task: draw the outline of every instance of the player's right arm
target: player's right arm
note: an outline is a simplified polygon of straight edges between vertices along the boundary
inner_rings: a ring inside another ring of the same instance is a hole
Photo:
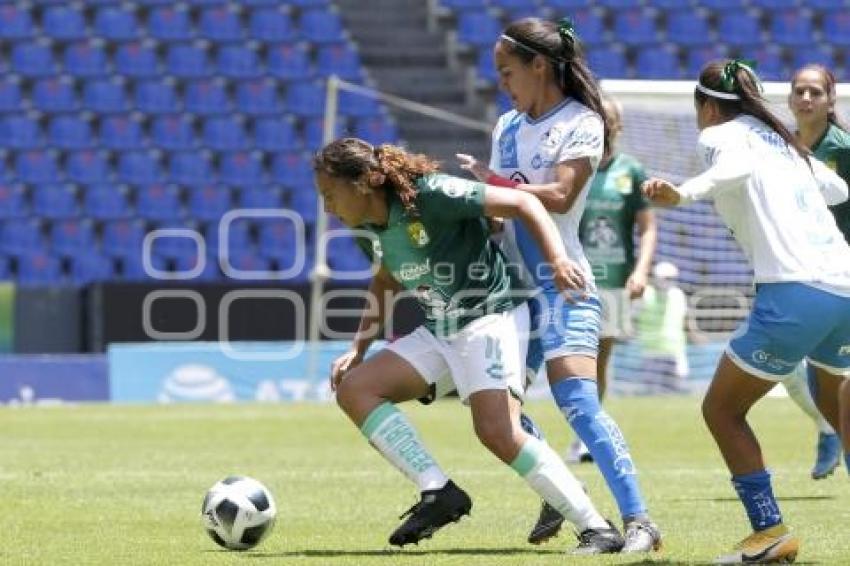
[[[341,382],[347,372],[361,363],[371,344],[381,331],[388,312],[392,304],[392,297],[402,289],[400,285],[386,269],[382,266],[371,281],[368,289],[367,304],[363,310],[358,328],[349,351],[338,358],[332,363],[330,380],[332,390],[336,390],[337,385]]]

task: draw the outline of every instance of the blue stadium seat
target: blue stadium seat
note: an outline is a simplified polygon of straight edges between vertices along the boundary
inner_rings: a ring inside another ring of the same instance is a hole
[[[121,182],[133,185],[153,184],[162,181],[163,175],[159,162],[155,153],[144,151],[131,151],[120,154],[118,161],[117,175]]]
[[[51,39],[63,41],[76,40],[86,37],[86,23],[83,13],[77,9],[71,6],[48,6],[42,15],[42,29],[45,35]]]
[[[298,152],[275,153],[271,167],[272,180],[274,183],[294,190],[307,189],[312,190],[314,184],[312,167],[308,158],[305,154]]]
[[[250,34],[253,39],[267,43],[275,43],[290,42],[296,40],[298,35],[293,24],[288,11],[277,8],[269,9],[257,9],[252,11],[249,20],[249,26]]]
[[[240,207],[252,209],[277,209],[281,207],[282,199],[280,190],[271,186],[265,185],[256,187],[246,187],[241,190],[238,195],[238,202]]]
[[[50,152],[39,150],[33,150],[17,154],[15,161],[15,169],[17,178],[26,183],[48,183],[57,181],[59,178],[59,170],[57,165],[55,156]]]
[[[8,255],[13,255],[17,256],[29,254],[36,250],[43,249],[44,245],[44,239],[42,234],[40,221],[32,218],[26,219],[13,219],[5,221],[0,227],[0,251]]]
[[[822,12],[822,29],[821,29],[823,40],[828,44],[844,47],[850,46],[850,12],[846,8]]]
[[[248,115],[268,115],[277,114],[281,111],[276,82],[268,79],[259,79],[261,80],[240,81],[236,88],[236,95],[235,97],[237,110]]]
[[[286,219],[266,219],[258,223],[258,250],[262,256],[271,259],[288,259],[290,267],[292,264],[293,252],[298,242],[297,241],[295,226],[292,222]]]
[[[323,83],[319,82],[301,82],[288,85],[285,97],[284,105],[290,112],[296,115],[308,117],[313,117],[322,116],[324,112],[325,89]]]
[[[107,57],[102,41],[93,40],[95,41],[83,41],[70,44],[65,47],[64,54],[64,67],[66,72],[75,77],[89,78],[106,76],[108,72]]]
[[[236,249],[236,251],[247,248],[251,245],[250,228],[249,224],[244,221],[233,221],[228,226],[226,248],[228,253]],[[222,246],[220,239],[220,226],[218,222],[210,222],[204,230],[204,239],[206,243],[208,257],[214,257],[218,256]]]
[[[229,263],[232,269],[242,271],[246,271],[267,272],[271,266],[269,261],[262,257],[253,249],[243,249],[229,255]]]
[[[311,8],[328,7],[330,4],[330,0],[289,0],[290,4],[297,7],[301,9]]]
[[[806,6],[812,9],[825,10],[835,10],[842,8],[850,7],[850,0],[806,0],[805,2]]]
[[[339,110],[341,115],[353,117],[371,117],[379,115],[382,111],[377,99],[348,91],[341,91],[339,94]]]
[[[306,148],[311,151],[315,151],[321,148],[324,144],[323,136],[324,136],[324,117],[317,117],[308,119],[304,121],[304,133],[303,137]],[[346,123],[342,120],[336,120],[334,138],[345,137],[347,133]]]
[[[820,64],[832,69],[836,69],[837,63],[835,52],[831,49],[816,45],[802,46],[794,48],[791,52],[791,68],[795,70],[812,63]]]
[[[635,71],[637,79],[664,79],[671,80],[681,78],[681,70],[678,55],[675,49],[668,46],[650,46],[642,48],[638,53],[636,60]]]
[[[180,110],[178,97],[176,93],[173,81],[169,80],[159,80],[155,79],[136,82],[134,96],[136,106],[140,111],[153,114],[162,114],[175,113]]]
[[[15,218],[22,218],[29,215],[29,209],[26,198],[26,191],[23,186],[15,184],[5,183],[0,183],[0,220]]]
[[[195,187],[190,189],[188,195],[188,212],[191,217],[197,220],[206,221],[214,221],[220,219],[231,207],[231,193],[229,188],[225,186],[215,185],[207,185],[200,187]]]
[[[169,176],[171,181],[182,185],[197,186],[206,185],[214,182],[214,173],[211,160],[207,154],[202,152],[182,152],[171,155],[169,170]]]
[[[611,46],[599,46],[587,50],[587,60],[591,70],[595,74],[601,78],[618,79],[623,79],[628,77],[628,64],[622,49]]]
[[[94,19],[94,31],[97,35],[109,40],[116,41],[130,41],[138,38],[143,27],[136,19],[133,11],[117,6],[106,6],[97,10]]]
[[[774,12],[771,17],[770,32],[773,42],[780,46],[790,46],[794,47],[811,45],[814,32],[812,22],[806,13],[796,9]]]
[[[696,79],[704,66],[706,64],[712,61],[723,59],[727,57],[728,51],[722,46],[715,44],[709,46],[690,48],[685,55],[685,76],[689,79]]]
[[[606,26],[603,17],[595,9],[578,9],[571,15],[574,22],[575,28],[583,44],[588,45],[593,45],[600,44],[606,41]]]
[[[189,11],[184,7],[170,3],[173,5],[158,7],[152,10],[149,15],[147,28],[149,36],[159,41],[165,42],[176,41],[185,41],[193,38],[192,26]]]
[[[200,35],[215,42],[234,42],[243,40],[243,31],[238,12],[227,6],[222,6],[205,9],[201,12],[198,25]]]
[[[317,216],[318,210],[318,197],[317,192],[311,187],[304,186],[295,188],[290,192],[290,207],[295,211],[299,213],[305,222],[310,223],[314,222]]]
[[[750,5],[767,10],[776,10],[797,8],[799,4],[799,0],[750,0]]]
[[[743,11],[730,11],[720,14],[717,25],[718,37],[721,42],[728,46],[736,47],[753,46],[762,44],[762,31],[761,26],[758,20],[753,14]]]
[[[166,57],[166,68],[167,72],[181,79],[191,79],[207,77],[211,74],[212,70],[208,60],[206,50],[202,43],[196,43],[192,44],[173,44],[168,49]]]
[[[12,114],[4,117],[0,122],[0,147],[16,149],[32,149],[42,147],[45,140],[38,119],[34,116]]]
[[[552,9],[558,11],[569,11],[577,9],[589,8],[593,6],[595,0],[546,0],[545,4]]]
[[[83,197],[83,211],[85,215],[95,220],[112,220],[132,217],[134,214],[128,201],[126,188],[122,186],[116,186],[112,184],[100,184],[86,187]]]
[[[155,44],[151,42],[130,42],[119,45],[113,60],[116,73],[133,78],[150,78],[158,75],[158,59],[156,51]]]
[[[53,147],[64,150],[71,149],[80,149],[92,147],[96,143],[96,139],[93,135],[89,121],[76,115],[59,115],[53,117],[50,121],[48,127],[48,136],[49,144]]]
[[[147,270],[140,251],[120,256],[116,261],[122,281],[148,281],[154,278]],[[151,268],[163,272],[169,271],[168,261],[164,258],[156,254],[152,254],[149,258]],[[141,250],[141,243],[138,249]]]
[[[131,115],[116,114],[103,117],[100,121],[99,128],[99,138],[100,142],[106,149],[113,150],[130,150],[141,149],[144,145],[144,136],[140,121]]]
[[[476,12],[462,12],[458,15],[457,34],[457,38],[459,42],[477,47],[481,47],[492,46],[499,37],[502,31],[502,23],[488,12]]]
[[[598,3],[601,6],[611,9],[630,9],[640,7],[642,3],[641,0],[599,0]]]
[[[207,79],[205,80],[195,81],[189,82],[185,88],[184,104],[186,111],[196,114],[204,115],[223,114],[230,111],[230,103],[224,81],[217,79]]]
[[[37,80],[32,87],[32,103],[34,108],[40,111],[51,113],[72,112],[79,108],[76,91],[74,85],[73,80],[67,77],[54,77]]]
[[[193,6],[215,6],[228,4],[230,0],[189,0],[189,4]]]
[[[17,284],[23,287],[44,287],[53,286],[62,281],[63,276],[59,259],[48,254],[44,251],[39,250],[20,257],[18,261],[18,267],[16,281]]]
[[[95,112],[103,114],[125,112],[130,108],[125,93],[125,85],[122,79],[111,78],[109,79],[94,79],[86,82],[83,88],[83,103],[86,108]]]
[[[324,76],[336,75],[343,79],[353,81],[358,81],[362,79],[363,75],[360,58],[354,47],[348,43],[333,44],[326,45],[319,48],[316,60],[316,70],[319,75]]]
[[[20,81],[14,77],[7,76],[5,77],[0,77],[0,112],[5,112],[18,111],[22,109],[23,101],[21,96]]]
[[[35,34],[35,30],[29,10],[23,7],[12,4],[6,4],[0,7],[0,40],[18,40],[30,38]]]
[[[245,132],[244,121],[238,117],[230,116],[218,116],[216,117],[210,117],[205,120],[202,127],[203,143],[206,146],[215,151],[237,151],[247,149],[249,142]]]
[[[247,79],[256,78],[262,75],[263,71],[255,49],[239,45],[224,45],[219,49],[217,57],[217,65],[218,73],[227,78],[234,79]]]
[[[354,136],[365,140],[374,145],[385,143],[397,143],[399,138],[399,133],[395,124],[392,119],[385,115],[381,115],[370,117],[359,118],[354,121],[353,132]]]
[[[219,271],[217,261],[206,258],[201,273],[195,277],[189,280],[199,282],[208,281],[215,281],[223,277]],[[197,250],[193,252],[183,255],[175,259],[175,266],[176,270],[186,272],[193,271],[198,264]]]
[[[304,38],[313,43],[319,44],[328,43],[337,43],[345,40],[346,38],[341,17],[335,12],[329,11],[322,9],[310,9],[302,12],[299,22],[299,28]]]
[[[453,11],[470,10],[486,10],[488,6],[488,0],[439,0],[440,5]]]
[[[495,67],[494,57],[492,48],[481,48],[478,54],[475,67],[477,79],[489,84],[497,84],[499,81],[499,77]]]
[[[76,183],[86,184],[90,184],[107,182],[110,178],[111,170],[108,157],[105,152],[94,150],[83,150],[79,151],[69,152],[65,165],[65,172],[69,180]]]
[[[280,0],[242,0],[242,4],[249,7],[280,7]]]
[[[48,43],[44,41],[32,43],[18,43],[13,45],[11,55],[11,67],[13,71],[25,77],[30,78],[50,76],[56,74],[56,64],[50,47]]]
[[[686,10],[678,10],[668,14],[666,27],[667,31],[667,39],[681,46],[693,46],[706,45],[712,43],[708,19],[700,11]]]
[[[121,219],[104,222],[101,239],[103,251],[109,255],[115,257],[123,256],[140,257],[142,253],[142,244],[144,236],[146,232],[144,222],[138,219]]]
[[[300,148],[301,142],[295,130],[292,120],[289,118],[282,118],[270,117],[268,118],[259,118],[254,123],[254,142],[257,149],[268,152],[295,150]]]
[[[697,5],[719,11],[729,10],[734,11],[741,9],[741,0],[695,0]]]
[[[221,164],[219,170],[219,178],[222,183],[234,186],[241,187],[256,185],[262,182],[263,178],[263,167],[261,155],[256,153],[242,152],[236,152],[223,155],[221,159]]]
[[[139,217],[149,220],[176,220],[183,216],[179,187],[171,185],[153,184],[151,185],[143,185],[136,188],[136,211]]]
[[[638,45],[642,46],[652,44],[658,42],[658,32],[656,28],[654,17],[651,14],[640,9],[628,9],[616,12],[614,17],[613,32],[618,41],[622,42],[627,45]]]
[[[781,49],[771,45],[769,46],[744,50],[742,55],[746,58],[755,60],[757,63],[757,67],[756,71],[762,80],[787,81],[789,77]]]
[[[74,187],[69,185],[48,184],[48,185],[35,185],[32,190],[32,208],[33,214],[39,217],[52,220],[76,218],[79,212],[79,208]]]
[[[5,257],[0,256],[0,281],[10,281],[14,279],[12,273],[9,259]]]
[[[65,219],[53,223],[50,232],[50,247],[53,252],[65,256],[84,256],[96,247],[96,236],[92,221],[88,219]]]
[[[115,268],[114,261],[110,258],[94,251],[90,251],[82,256],[75,256],[70,258],[70,272],[69,277],[70,281],[73,285],[82,286],[97,282],[112,281],[115,277]]]
[[[156,118],[153,122],[151,128],[151,141],[153,145],[166,150],[174,150],[179,151],[193,149],[197,146],[194,128],[194,123],[191,117],[184,115],[164,115]]]
[[[273,77],[281,80],[298,81],[311,77],[313,73],[311,66],[310,57],[307,48],[304,44],[278,44],[270,47],[266,57],[266,68],[268,73]]]

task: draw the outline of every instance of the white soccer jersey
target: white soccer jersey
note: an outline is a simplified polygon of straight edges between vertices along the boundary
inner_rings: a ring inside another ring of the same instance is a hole
[[[713,197],[715,208],[753,265],[755,281],[764,283],[785,281],[804,282],[843,295],[850,295],[850,249],[826,206],[847,200],[848,191],[846,183],[814,157],[810,158],[811,168],[775,131],[759,120],[749,115],[742,115],[725,123],[704,129],[699,138],[699,150],[708,170],[702,174],[684,183],[678,190],[685,201]]]
[[[526,114],[512,110],[501,116],[493,132],[490,168],[500,175],[525,184],[545,184],[557,181],[555,168],[559,163],[584,157],[589,158],[594,175],[603,154],[604,127],[600,116],[576,100],[568,98],[537,119],[532,119]],[[549,286],[550,282],[548,266],[533,238],[520,222],[506,221],[503,248],[511,263],[525,267],[524,275],[538,285]],[[585,208],[587,194],[593,179],[591,174],[569,211],[563,214],[550,213],[559,230],[569,258],[578,263],[588,280],[590,289],[594,289],[591,267],[583,252],[578,234],[579,223]]]

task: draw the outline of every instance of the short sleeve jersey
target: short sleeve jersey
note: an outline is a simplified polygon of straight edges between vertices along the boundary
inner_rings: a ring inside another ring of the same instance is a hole
[[[649,205],[639,189],[646,179],[644,168],[635,158],[622,153],[616,155],[605,167],[598,170],[589,191],[585,211],[579,227],[579,235],[586,257],[590,263],[598,288],[622,288],[634,268],[635,260],[633,234],[637,213]]]
[[[811,148],[815,157],[823,162],[832,169],[850,185],[850,134],[833,124],[830,124],[822,138]],[[837,225],[850,245],[850,200],[829,208],[835,217]]]
[[[437,336],[450,336],[472,321],[484,315],[508,311],[528,299],[529,292],[508,273],[505,259],[497,244],[490,239],[483,208],[486,184],[437,173],[420,177],[416,183],[416,215],[406,213],[401,202],[393,192],[388,195],[389,205],[388,224],[384,227],[368,225],[359,227],[375,236],[371,240],[361,237],[357,241],[370,258],[379,257],[382,264],[405,289],[413,294],[425,312],[425,326]]]

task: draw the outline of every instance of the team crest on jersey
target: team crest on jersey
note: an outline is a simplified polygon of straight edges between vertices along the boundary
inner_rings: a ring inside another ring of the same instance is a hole
[[[454,198],[460,197],[469,191],[469,185],[467,181],[460,179],[447,179],[441,183],[440,188],[447,196]]]
[[[627,195],[633,193],[633,185],[631,176],[627,174],[623,174],[616,178],[615,183],[617,191],[621,194]]]
[[[430,238],[422,223],[417,221],[407,225],[407,232],[410,239],[414,246],[419,247],[424,247],[430,242]]]
[[[835,171],[837,170],[837,162],[834,160],[827,160],[824,164],[832,170]]]

